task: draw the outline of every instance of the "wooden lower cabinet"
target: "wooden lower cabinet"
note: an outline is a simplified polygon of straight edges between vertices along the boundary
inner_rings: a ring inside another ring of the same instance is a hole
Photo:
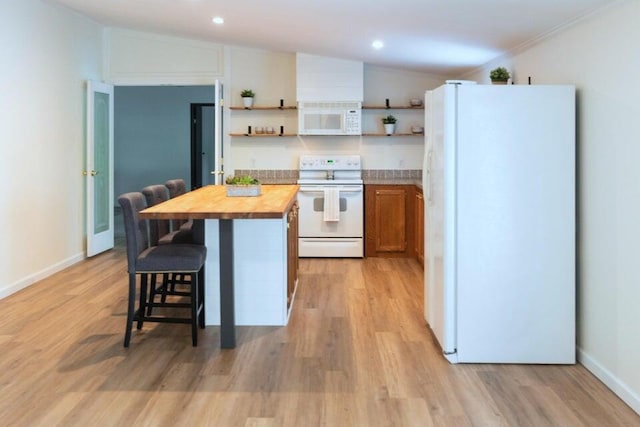
[[[298,280],[299,261],[298,240],[298,204],[296,201],[287,215],[287,308],[290,307]]]
[[[413,213],[415,208],[415,185],[365,185],[365,256],[374,257],[415,257],[415,217]]]
[[[422,266],[424,266],[424,202],[423,191],[420,189],[416,189],[415,200],[415,251],[416,257]]]

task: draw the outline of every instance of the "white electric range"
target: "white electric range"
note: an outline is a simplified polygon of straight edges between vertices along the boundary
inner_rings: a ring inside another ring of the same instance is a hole
[[[298,196],[299,210],[299,257],[364,257],[363,227],[364,205],[361,157],[357,155],[302,155],[299,162],[300,174],[298,182],[300,188]]]

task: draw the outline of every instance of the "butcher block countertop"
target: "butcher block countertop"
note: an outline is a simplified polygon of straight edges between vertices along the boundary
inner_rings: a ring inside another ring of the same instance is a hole
[[[295,201],[299,185],[261,185],[261,196],[251,197],[227,197],[225,185],[210,185],[192,191],[154,206],[145,209],[140,212],[140,217],[146,219],[257,219],[282,218],[289,210]]]

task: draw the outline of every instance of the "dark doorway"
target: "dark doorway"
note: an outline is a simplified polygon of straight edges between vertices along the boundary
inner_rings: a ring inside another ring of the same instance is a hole
[[[191,180],[192,190],[207,185],[214,184],[214,176],[211,171],[215,171],[215,160],[216,156],[214,143],[215,127],[214,117],[215,107],[215,103],[191,103]]]

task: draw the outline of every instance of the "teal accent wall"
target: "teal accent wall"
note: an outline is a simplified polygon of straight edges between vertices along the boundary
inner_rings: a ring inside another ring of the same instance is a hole
[[[214,98],[214,86],[117,86],[114,93],[114,197],[126,192],[139,191],[147,185],[162,184],[168,179],[183,178],[190,189],[191,132],[190,127],[190,103],[212,103]]]

